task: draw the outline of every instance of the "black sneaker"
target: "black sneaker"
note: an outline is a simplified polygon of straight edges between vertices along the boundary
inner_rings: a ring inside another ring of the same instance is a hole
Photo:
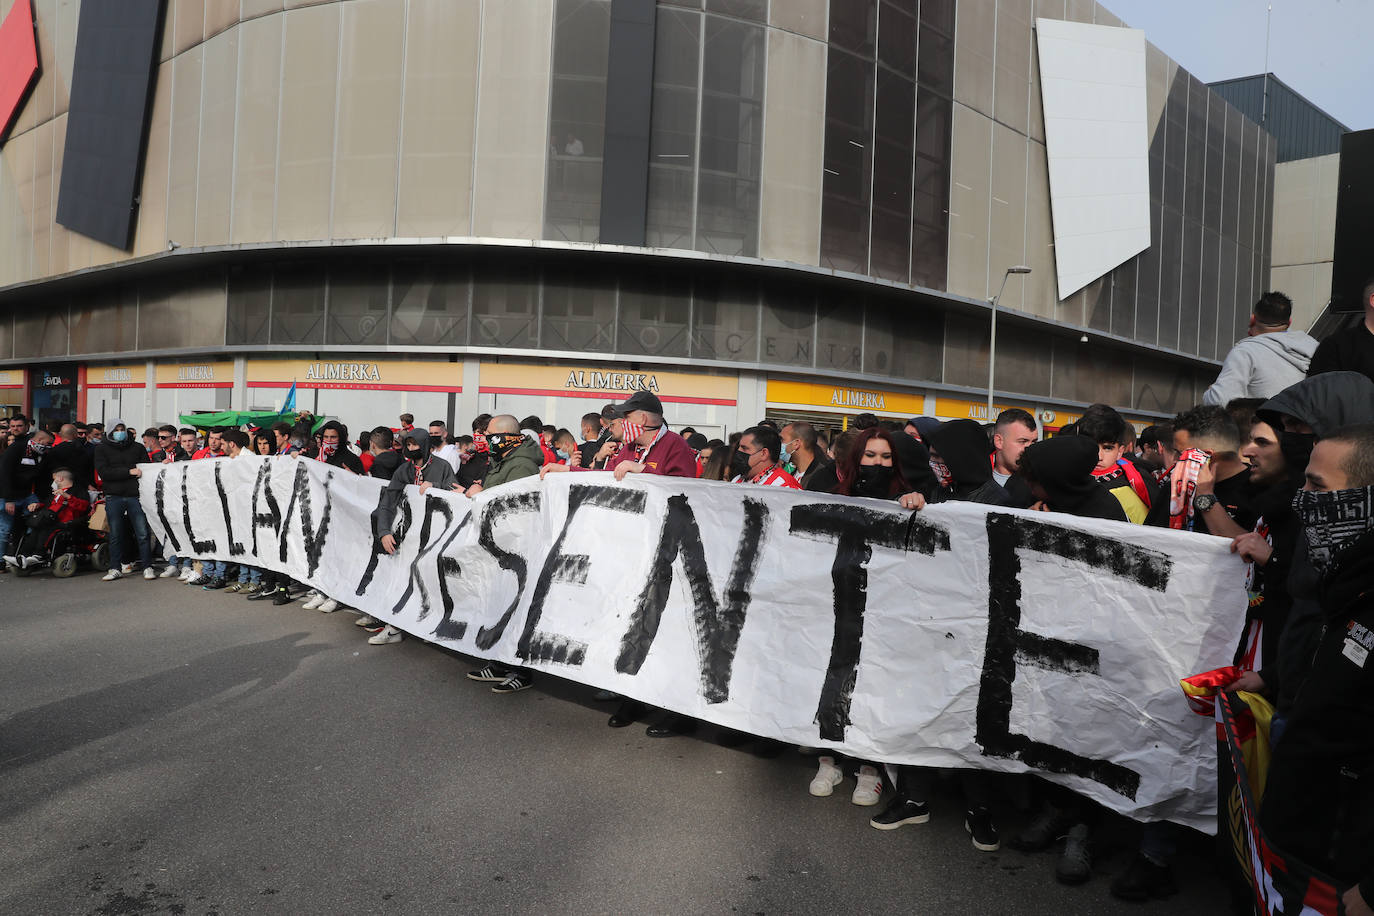
[[[1013,848],[1023,852],[1039,852],[1050,848],[1057,840],[1065,835],[1070,825],[1067,817],[1057,809],[1047,806],[1042,808],[1037,817],[1019,833],[1010,838],[1009,843]]]
[[[211,578],[201,587],[205,590],[218,590],[226,588],[228,583],[223,578]]]
[[[1092,874],[1092,859],[1090,843],[1090,832],[1087,825],[1081,823],[1073,826],[1067,834],[1064,847],[1056,867],[1056,879],[1061,883],[1071,885],[1079,885],[1089,880]]]
[[[248,601],[262,601],[274,599],[278,590],[267,587],[260,587],[255,591],[246,597]]]
[[[283,587],[278,589],[272,593],[272,604],[275,606],[281,606],[289,603],[294,600],[287,589]]]
[[[1000,839],[989,809],[983,807],[969,810],[966,814],[965,827],[971,837],[972,843],[975,849],[985,852],[996,852],[1000,847]]]
[[[924,824],[930,820],[930,811],[927,804],[910,800],[899,794],[885,809],[870,820],[870,827],[881,830],[894,830],[909,824]]]
[[[498,694],[509,694],[525,690],[532,686],[532,675],[525,672],[517,672],[512,674],[491,688],[492,692]]]
[[[1137,853],[1126,872],[1113,881],[1110,890],[1111,894],[1118,899],[1133,902],[1143,902],[1153,899],[1162,899],[1175,895],[1178,891],[1171,868],[1168,864],[1160,865],[1155,863],[1142,854]]]

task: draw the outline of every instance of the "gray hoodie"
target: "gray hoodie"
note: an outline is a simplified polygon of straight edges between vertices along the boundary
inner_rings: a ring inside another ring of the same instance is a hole
[[[1270,398],[1304,378],[1311,359],[1318,345],[1317,341],[1304,332],[1290,330],[1262,334],[1241,339],[1227,354],[1217,380],[1203,395],[1203,404],[1224,406],[1230,401],[1237,398]]]

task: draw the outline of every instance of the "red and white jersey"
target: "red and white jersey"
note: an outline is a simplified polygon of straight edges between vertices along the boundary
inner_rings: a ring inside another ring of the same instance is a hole
[[[801,490],[801,484],[791,475],[778,466],[774,466],[746,482],[768,486],[776,486]],[[745,482],[742,475],[737,477],[731,482]]]

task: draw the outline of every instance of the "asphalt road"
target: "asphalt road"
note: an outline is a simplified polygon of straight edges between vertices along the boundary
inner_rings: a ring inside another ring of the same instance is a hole
[[[851,779],[825,800],[807,795],[814,762],[790,749],[772,760],[716,744],[714,728],[690,738],[649,739],[640,726],[614,731],[604,725],[610,710],[582,686],[545,676],[533,690],[502,698],[463,677],[471,662],[412,638],[394,646],[370,647],[350,612],[329,615],[200,591],[172,581],[104,583],[87,572],[69,580],[0,578],[0,914],[469,913],[693,913],[790,914],[886,913],[1223,913],[1227,899],[1215,878],[1210,842],[1194,835],[1179,863],[1180,895],[1166,902],[1132,907],[1108,895],[1109,879],[1125,867],[1131,849],[1125,824],[1107,831],[1094,881],[1074,889],[1053,881],[1053,856],[976,852],[968,842],[955,789],[934,800],[931,823],[884,833],[866,826],[874,810],[850,805]],[[1012,812],[1003,825],[1004,836],[1023,819]]]

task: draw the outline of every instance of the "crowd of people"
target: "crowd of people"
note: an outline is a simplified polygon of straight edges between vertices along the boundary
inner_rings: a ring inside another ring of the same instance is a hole
[[[1259,818],[1273,845],[1340,881],[1345,913],[1369,914],[1374,892],[1374,666],[1366,665],[1374,635],[1374,383],[1363,373],[1329,365],[1307,378],[1282,378],[1283,390],[1199,405],[1138,432],[1113,406],[1094,403],[1076,422],[1043,439],[1031,413],[1004,409],[991,424],[920,417],[896,422],[861,413],[832,436],[808,422],[765,419],[724,439],[668,428],[659,397],[643,391],[582,417],[577,433],[527,417],[484,414],[472,419],[470,433],[456,434],[440,420],[418,429],[406,413],[397,428],[378,426],[352,441],[347,427],[305,415],[261,429],[129,428],[122,420],[33,430],[24,417],[11,418],[0,464],[0,539],[8,568],[44,564],[43,539],[103,499],[111,546],[107,582],[139,573],[282,605],[304,598],[304,607],[333,613],[343,601],[248,565],[169,557],[159,573],[162,550],[151,538],[137,494],[141,467],[153,463],[259,455],[320,462],[387,481],[372,533],[382,551],[396,552],[393,524],[407,486],[475,494],[524,478],[585,471],[703,478],[743,486],[771,486],[891,501],[912,512],[949,500],[1053,512],[1225,537],[1245,565],[1246,611],[1233,661],[1239,677],[1227,688],[1261,693],[1273,700],[1272,762]],[[803,748],[818,759],[809,794],[825,797],[853,777],[852,803],[877,808],[869,825],[887,831],[928,822],[937,773],[927,767],[892,767]],[[1042,781],[1035,786],[1036,813],[1007,843],[1026,852],[1058,849],[1054,872],[1062,883],[1081,884],[1093,874],[1093,839],[1105,810],[1061,786]],[[1172,865],[1181,828],[1155,822],[1140,827],[1138,853],[1110,889],[1119,899],[1141,901],[1177,892]],[[955,779],[966,803],[965,826],[977,850],[999,849],[999,776],[962,769]],[[614,728],[647,721],[647,735],[666,738],[691,732],[696,723],[604,692],[597,699],[620,704],[607,723]],[[530,688],[532,672],[491,663],[467,674],[500,695]],[[402,631],[364,613],[356,620],[376,646],[401,642]],[[1268,293],[1251,321],[1271,328],[1286,316]],[[1256,382],[1239,369],[1227,383],[1251,395]],[[1374,284],[1368,300],[1374,338]]]

